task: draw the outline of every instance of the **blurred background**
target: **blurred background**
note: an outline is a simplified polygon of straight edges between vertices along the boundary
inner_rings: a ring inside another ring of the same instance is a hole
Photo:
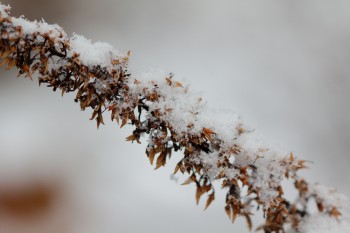
[[[310,169],[302,173],[308,180],[336,187],[341,192],[350,195],[349,175],[350,123],[350,65],[350,2],[346,0],[324,1],[320,0],[272,1],[221,0],[217,1],[190,0],[89,0],[2,0],[13,7],[12,14],[16,16],[24,15],[31,20],[44,18],[48,23],[59,23],[70,36],[74,31],[96,41],[106,41],[124,53],[131,49],[131,69],[135,72],[148,71],[152,68],[160,68],[175,73],[176,78],[190,84],[192,88],[202,92],[209,105],[218,108],[232,109],[241,114],[247,123],[262,132],[268,140],[294,152],[297,156],[310,161]],[[234,225],[229,221],[223,209],[225,192],[219,192],[213,205],[204,213],[204,199],[197,207],[194,200],[195,186],[180,186],[182,176],[170,177],[178,157],[174,157],[169,165],[156,171],[151,167],[144,152],[145,146],[125,142],[125,137],[130,135],[131,128],[126,127],[121,130],[116,124],[109,122],[97,131],[95,122],[88,121],[91,112],[81,112],[72,95],[62,96],[44,87],[39,88],[37,82],[15,78],[17,72],[0,69],[0,190],[0,233],[55,233],[164,232],[170,233],[209,232],[248,232],[245,222],[239,218]]]

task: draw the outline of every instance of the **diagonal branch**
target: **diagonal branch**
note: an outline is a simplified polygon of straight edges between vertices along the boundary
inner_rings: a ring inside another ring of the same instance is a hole
[[[174,151],[184,154],[174,170],[190,175],[185,184],[193,183],[197,186],[196,197],[197,204],[204,193],[208,195],[206,209],[215,198],[215,192],[212,182],[218,179],[227,191],[225,211],[233,222],[237,216],[245,216],[249,228],[252,228],[251,211],[253,206],[262,207],[266,222],[259,229],[269,232],[282,232],[286,224],[291,224],[293,228],[297,229],[301,220],[308,215],[308,202],[312,199],[316,201],[319,211],[334,217],[340,217],[343,196],[333,192],[329,199],[327,189],[322,186],[311,186],[296,173],[305,166],[305,161],[296,159],[293,154],[268,144],[254,131],[249,128],[237,114],[217,112],[208,108],[202,98],[174,79],[172,74],[153,72],[140,76],[129,74],[127,68],[130,53],[121,56],[111,45],[101,42],[93,43],[82,36],[76,35],[68,37],[61,27],[43,22],[29,21],[22,17],[16,18],[9,15],[9,7],[0,4],[0,28],[1,32],[0,51],[2,62],[9,69],[16,66],[20,74],[29,77],[38,76],[39,84],[45,83],[55,91],[59,89],[61,93],[76,92],[75,102],[79,102],[82,110],[89,108],[93,111],[91,119],[95,119],[98,127],[104,123],[103,113],[108,109],[112,121],[116,120],[122,127],[128,123],[132,125],[134,129],[131,135],[127,137],[127,141],[138,141],[143,134],[149,137],[146,154],[156,169],[164,165]],[[286,201],[281,183],[285,178],[293,180],[299,195],[297,202]],[[323,195],[317,190],[323,190]]]

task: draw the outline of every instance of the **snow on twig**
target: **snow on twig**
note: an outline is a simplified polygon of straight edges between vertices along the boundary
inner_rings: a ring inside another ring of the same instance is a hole
[[[109,110],[112,120],[117,121],[122,127],[128,123],[134,127],[132,134],[127,137],[127,141],[138,141],[142,135],[149,135],[146,153],[150,161],[157,168],[164,166],[172,153],[178,151],[184,154],[174,171],[186,173],[190,176],[184,184],[193,183],[197,186],[196,197],[197,204],[202,195],[208,193],[206,209],[214,199],[215,192],[212,182],[219,179],[223,188],[228,188],[225,211],[233,222],[237,216],[245,216],[249,228],[252,228],[251,215],[252,206],[261,206],[265,216],[265,223],[257,228],[269,232],[282,232],[289,223],[294,230],[300,228],[299,223],[304,221],[308,215],[307,204],[309,200],[314,199],[320,212],[325,215],[340,219],[342,214],[339,203],[333,203],[334,199],[319,195],[306,181],[297,175],[297,171],[305,167],[305,161],[297,159],[293,154],[265,142],[259,134],[247,126],[238,114],[224,113],[210,109],[204,100],[189,88],[174,79],[172,74],[159,71],[140,75],[129,74],[127,70],[130,53],[122,55],[110,45],[102,42],[93,43],[79,34],[68,37],[61,27],[55,24],[51,25],[43,21],[29,21],[23,17],[17,18],[10,16],[8,6],[0,5],[1,34],[0,51],[2,62],[9,69],[16,66],[20,74],[30,78],[38,74],[40,84],[45,83],[55,91],[59,89],[63,93],[76,92],[75,101],[80,103],[81,109],[91,108],[93,111],[91,119],[95,119],[98,127],[104,123],[103,113]],[[285,199],[281,181],[286,178],[294,180],[295,188],[300,192],[297,201],[292,202]],[[247,193],[240,192],[244,188],[248,189]],[[338,194],[332,193],[333,198]]]

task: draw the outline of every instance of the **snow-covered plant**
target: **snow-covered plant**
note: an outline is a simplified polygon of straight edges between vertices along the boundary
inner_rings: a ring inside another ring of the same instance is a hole
[[[122,127],[127,124],[133,125],[134,130],[125,140],[140,143],[140,137],[145,135],[149,137],[146,152],[151,164],[155,164],[156,169],[164,166],[174,151],[183,156],[176,166],[174,173],[180,172],[189,176],[184,184],[192,183],[197,186],[196,197],[197,204],[203,195],[207,194],[206,209],[216,197],[213,182],[217,179],[227,191],[225,211],[233,222],[237,216],[244,216],[251,230],[252,226],[251,216],[254,208],[261,208],[266,221],[256,229],[266,232],[284,232],[288,225],[294,231],[312,232],[312,227],[320,221],[341,221],[344,227],[338,231],[343,232],[350,226],[346,212],[347,198],[331,189],[320,185],[310,185],[296,173],[305,167],[305,161],[297,158],[291,153],[266,143],[257,132],[247,126],[238,115],[229,113],[220,113],[208,107],[204,101],[186,86],[175,80],[173,73],[153,72],[142,75],[133,75],[127,70],[130,53],[120,54],[109,44],[99,42],[94,43],[80,35],[69,37],[60,26],[47,24],[46,22],[29,21],[23,17],[17,18],[9,16],[10,6],[0,5],[1,38],[0,45],[1,64],[9,69],[16,67],[20,74],[31,79],[38,75],[39,84],[45,83],[55,91],[60,90],[62,95],[69,92],[76,92],[75,101],[79,103],[82,110],[92,109],[92,119],[96,119],[97,127],[104,123],[104,117],[108,111],[112,121],[116,121]],[[284,189],[280,183],[285,179],[293,180],[298,196],[295,201],[287,200],[284,195]],[[310,201],[316,202],[320,214],[312,215],[309,210]]]

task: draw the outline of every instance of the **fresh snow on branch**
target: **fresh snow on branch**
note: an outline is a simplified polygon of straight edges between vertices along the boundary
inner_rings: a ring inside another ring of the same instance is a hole
[[[36,74],[39,78],[39,83],[45,83],[55,91],[59,89],[63,93],[76,92],[75,102],[79,102],[82,110],[89,108],[93,109],[92,119],[96,119],[97,125],[104,124],[103,112],[109,111],[113,120],[117,121],[122,127],[128,123],[134,127],[132,134],[126,140],[139,142],[140,136],[149,135],[146,152],[151,164],[155,163],[156,168],[164,166],[173,152],[184,154],[175,169],[175,173],[179,171],[189,176],[184,184],[194,183],[197,187],[196,196],[197,204],[204,193],[208,195],[206,209],[215,198],[215,192],[212,182],[218,180],[227,191],[225,211],[233,222],[237,216],[243,216],[247,221],[248,227],[252,228],[251,218],[253,207],[261,207],[266,221],[256,229],[268,232],[282,232],[289,227],[292,232],[319,232],[350,232],[347,198],[331,189],[318,185],[310,185],[296,173],[305,166],[305,161],[298,159],[291,153],[264,141],[260,134],[246,125],[238,114],[214,110],[208,107],[203,98],[173,78],[173,74],[160,71],[155,71],[140,75],[128,74],[127,67],[130,53],[121,54],[110,45],[102,42],[93,43],[84,37],[76,34],[69,38],[60,26],[47,24],[43,21],[29,21],[23,17],[17,18],[9,16],[10,7],[0,4],[1,37],[0,52],[3,63],[8,68],[17,67],[19,74],[31,78]],[[295,201],[286,200],[281,183],[283,179],[292,179],[299,194]],[[312,214],[309,210],[310,200],[317,204],[319,213]]]

